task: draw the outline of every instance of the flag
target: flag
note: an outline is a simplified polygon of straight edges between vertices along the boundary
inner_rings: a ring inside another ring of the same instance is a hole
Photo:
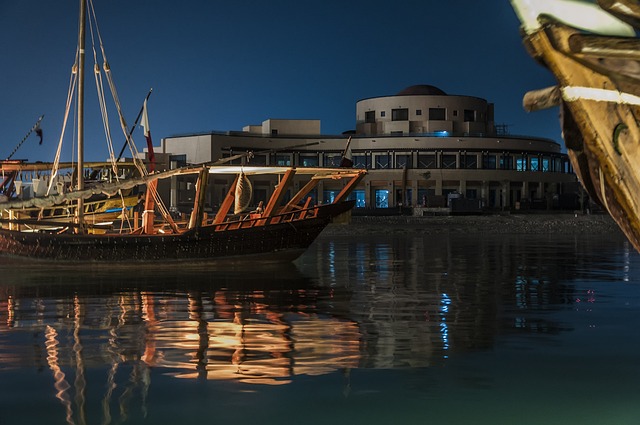
[[[36,134],[39,138],[39,144],[40,146],[43,142],[43,131],[40,126],[40,125],[39,121],[36,125],[35,132]]]
[[[147,100],[145,99],[143,107],[143,112],[141,121],[141,125],[143,128],[144,133],[147,144],[149,163],[149,171],[152,172],[155,170],[155,158],[151,136],[149,125],[149,122],[147,110]]]
[[[349,168],[353,167],[352,154],[350,146],[351,138],[350,136],[347,142],[347,143],[347,144],[343,152],[342,157],[340,164],[341,169],[342,168]]]

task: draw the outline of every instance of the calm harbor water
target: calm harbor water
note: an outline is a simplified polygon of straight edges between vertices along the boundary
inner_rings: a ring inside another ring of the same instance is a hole
[[[349,237],[324,234],[296,264],[274,267],[247,266],[237,269],[182,267],[178,269],[82,269],[27,267],[1,259],[0,306],[0,425],[35,423],[60,424],[174,424],[178,423],[289,424],[638,424],[640,412],[640,257],[621,236],[519,235],[405,234]]]

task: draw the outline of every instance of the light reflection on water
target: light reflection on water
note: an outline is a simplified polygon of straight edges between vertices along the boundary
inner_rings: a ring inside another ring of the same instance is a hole
[[[353,237],[321,237],[295,265],[231,270],[190,267],[178,270],[128,269],[49,270],[20,268],[3,259],[4,274],[0,288],[0,377],[13,384],[36,372],[39,387],[30,389],[33,397],[47,403],[61,423],[114,422],[139,421],[164,408],[151,396],[156,385],[162,393],[185,382],[230,384],[238,398],[248,390],[265,394],[265,386],[296,386],[304,382],[308,391],[318,391],[322,376],[339,376],[341,397],[364,396],[351,390],[354,371],[393,371],[401,381],[409,372],[420,374],[439,369],[451,374],[459,391],[494,389],[496,379],[468,369],[468,360],[492,353],[534,351],[560,345],[583,327],[612,326],[619,299],[624,298],[628,310],[638,311],[638,256],[623,239],[536,235],[490,236],[438,235],[437,240],[421,235]],[[420,398],[435,389],[409,379],[405,396]],[[189,404],[191,400],[173,392],[173,402]],[[604,348],[598,343],[590,355]]]

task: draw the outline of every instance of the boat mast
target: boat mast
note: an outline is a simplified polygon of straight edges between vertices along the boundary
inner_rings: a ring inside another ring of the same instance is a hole
[[[78,46],[78,71],[77,104],[78,126],[77,128],[78,136],[77,190],[84,190],[84,162],[83,158],[84,154],[84,89],[85,63],[85,38],[86,16],[86,0],[80,0],[79,21]],[[82,233],[81,226],[83,223],[84,203],[82,198],[78,199],[76,214],[77,224],[79,224],[78,231]]]

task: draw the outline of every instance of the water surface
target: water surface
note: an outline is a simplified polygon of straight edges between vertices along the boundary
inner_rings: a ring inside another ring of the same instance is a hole
[[[403,235],[347,236],[323,235],[296,264],[273,267],[246,266],[230,269],[198,267],[164,268],[93,268],[83,269],[27,267],[4,259],[0,293],[0,424],[218,423],[401,424],[636,424],[640,415],[640,333],[640,257],[618,234],[607,237],[552,235]]]

